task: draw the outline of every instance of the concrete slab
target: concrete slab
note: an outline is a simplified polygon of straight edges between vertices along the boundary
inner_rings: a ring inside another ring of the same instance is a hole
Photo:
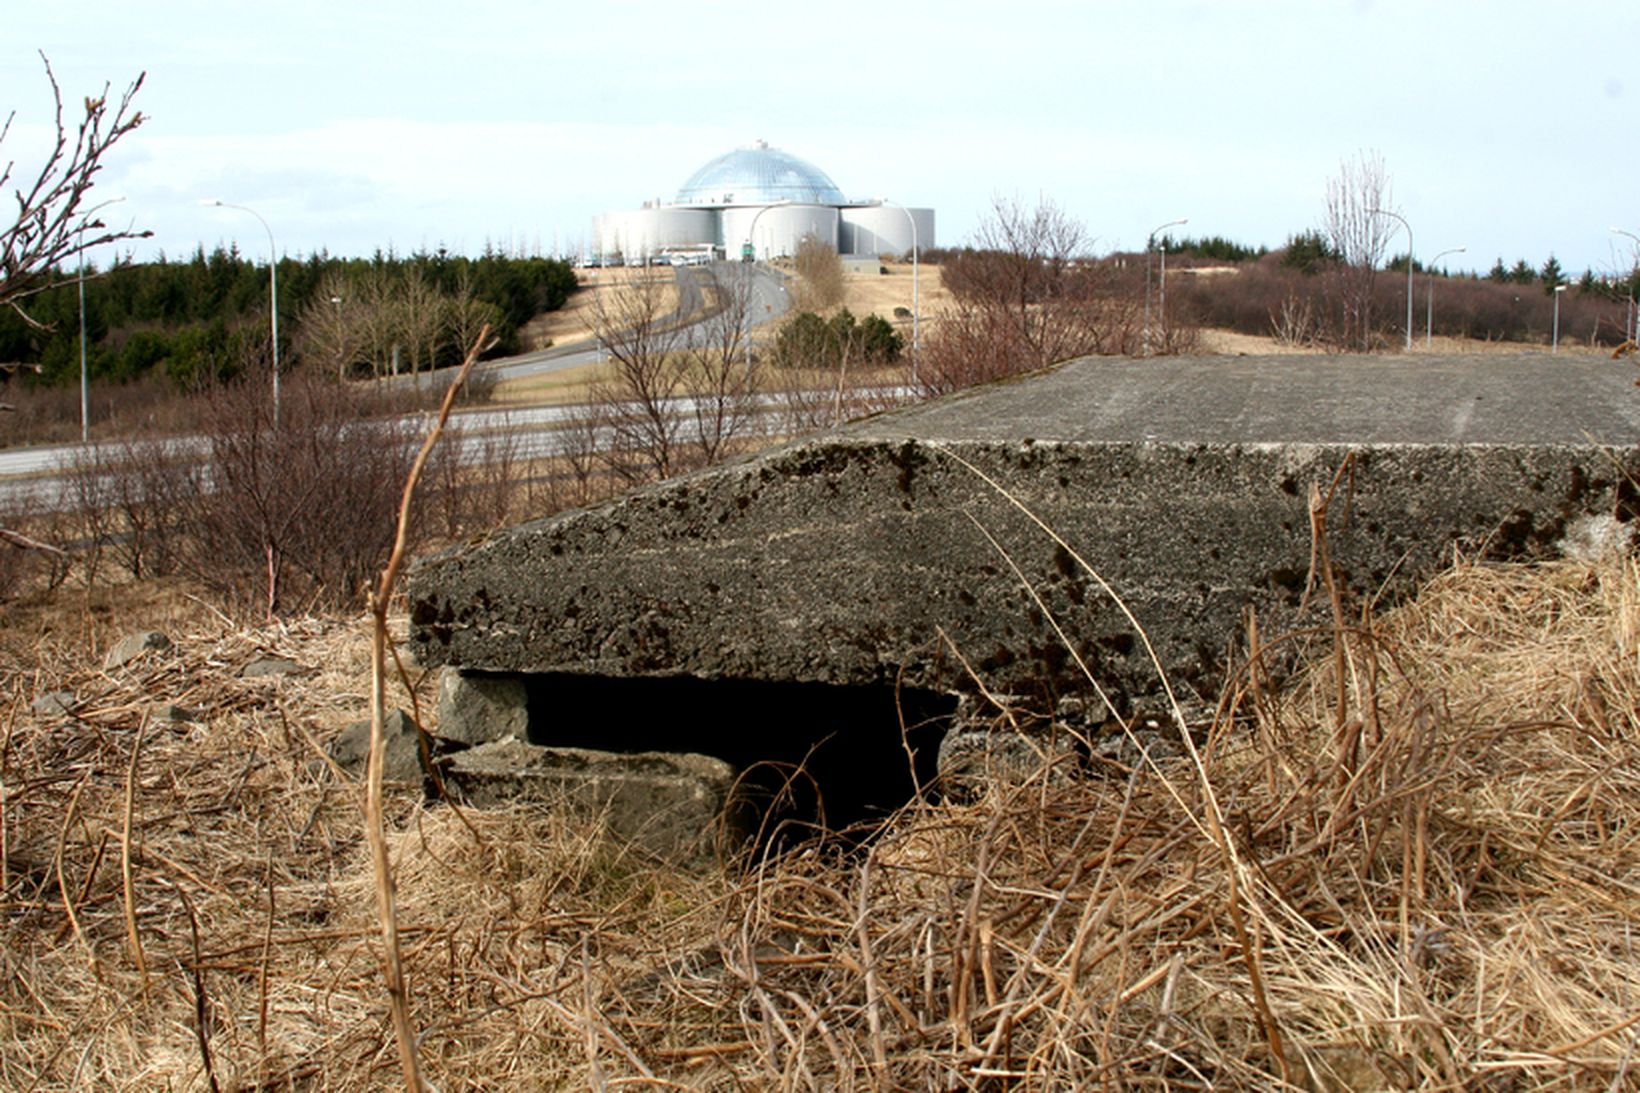
[[[1631,517],[1635,491],[1624,469],[1640,466],[1640,401],[1630,365],[1590,357],[1476,354],[1472,356],[1093,359],[867,420],[733,464],[637,491],[606,505],[526,524],[419,564],[409,582],[413,638],[420,661],[491,672],[662,675],[970,689],[975,673],[995,688],[1052,699],[1081,689],[1072,649],[1130,709],[1148,704],[1159,685],[1138,633],[1100,585],[1106,581],[1134,613],[1175,687],[1212,698],[1248,605],[1259,611],[1265,636],[1320,618],[1311,589],[1310,491],[1337,488],[1326,517],[1332,553],[1350,595],[1392,598],[1452,559],[1455,550],[1501,559],[1545,555],[1585,515]],[[1025,514],[1022,505],[1065,540],[1058,544]]]

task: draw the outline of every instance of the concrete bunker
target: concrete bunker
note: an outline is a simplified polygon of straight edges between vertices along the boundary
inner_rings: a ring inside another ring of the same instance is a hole
[[[1124,615],[1069,555],[1086,557],[1138,618],[1173,687],[1210,706],[1245,608],[1254,607],[1266,635],[1324,620],[1322,597],[1305,597],[1312,563],[1311,496],[1333,494],[1325,529],[1345,595],[1386,605],[1462,554],[1497,560],[1552,556],[1574,534],[1604,520],[1609,542],[1628,542],[1640,408],[1623,365],[1526,354],[1516,357],[1083,360],[1028,378],[886,414],[725,466],[641,489],[606,504],[522,525],[419,563],[408,582],[413,642],[423,664],[457,667],[461,678],[511,687],[517,740],[580,741],[618,752],[702,742],[705,753],[756,762],[761,746],[795,747],[774,726],[822,696],[920,693],[934,707],[976,687],[1031,699],[1042,712],[1084,687],[1056,627],[1061,627],[1123,712],[1153,710],[1158,671]],[[683,706],[720,707],[710,688],[737,688],[736,705],[773,712],[713,739],[710,717],[679,716]],[[651,713],[615,725],[597,713],[630,701]],[[841,756],[887,743],[834,734]],[[901,748],[897,719],[886,739]]]
[[[740,803],[751,811],[741,822],[750,830],[785,824],[802,831],[839,831],[884,817],[935,783],[938,748],[958,704],[955,695],[880,685],[853,685],[737,679],[705,680],[687,676],[624,678],[561,673],[527,676],[528,739],[531,744],[633,752],[662,751],[705,754],[725,761],[741,774]]]

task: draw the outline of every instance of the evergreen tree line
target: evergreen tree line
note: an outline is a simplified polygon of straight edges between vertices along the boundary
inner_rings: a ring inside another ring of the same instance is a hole
[[[422,369],[458,362],[464,349],[458,339],[488,321],[498,338],[494,355],[518,351],[520,329],[535,315],[560,308],[578,284],[572,267],[562,260],[488,253],[472,258],[440,252],[403,257],[379,252],[372,258],[342,259],[323,254],[278,260],[277,275],[281,360],[332,368],[339,343],[362,346],[342,370],[344,374],[368,374],[390,356]],[[124,382],[158,372],[184,391],[233,376],[247,361],[268,355],[269,269],[229,247],[206,253],[202,246],[187,260],[117,261],[108,269],[87,268],[84,289],[88,372],[92,378]],[[38,364],[32,382],[50,385],[78,383],[80,360],[80,300],[77,270],[67,270],[56,285],[29,301],[34,327],[9,310],[0,314],[0,362]],[[362,330],[339,339],[335,324],[345,321]]]

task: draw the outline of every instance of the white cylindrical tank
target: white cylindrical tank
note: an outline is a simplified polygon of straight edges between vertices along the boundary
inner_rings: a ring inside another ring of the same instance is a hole
[[[601,252],[605,254],[619,253],[628,261],[651,259],[667,249],[705,245],[715,242],[715,216],[711,211],[670,207],[653,207],[625,212],[606,214],[597,221],[597,231]]]
[[[714,243],[714,213],[704,210],[662,207],[644,210],[645,215],[635,227],[634,248],[639,257],[650,258],[669,248],[690,247]]]
[[[744,206],[725,209],[722,215],[722,242],[730,259],[739,257],[742,245],[750,238],[753,243],[756,257],[760,261],[794,255],[802,238],[810,233],[827,245],[836,247],[838,242],[838,210],[831,205],[791,205]]]
[[[897,256],[909,256],[914,242],[919,251],[934,246],[934,210],[927,208],[912,208],[895,205],[874,205],[845,207],[840,212],[839,251],[844,254],[873,257],[891,253]],[[915,233],[911,227],[915,220]]]

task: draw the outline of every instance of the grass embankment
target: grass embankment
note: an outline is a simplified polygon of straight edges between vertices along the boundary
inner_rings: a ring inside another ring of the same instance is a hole
[[[1197,739],[1199,767],[1175,747],[1153,763],[1102,762],[1074,777],[1045,773],[963,803],[913,805],[853,854],[813,851],[703,877],[661,871],[570,821],[530,809],[461,812],[406,791],[389,800],[405,961],[427,1075],[442,1088],[869,1089],[1270,1088],[1524,1090],[1633,1088],[1640,1021],[1640,844],[1640,567],[1628,560],[1524,567],[1459,566],[1394,614],[1315,639],[1314,666],[1277,694],[1258,671],[1230,680],[1219,723]],[[327,763],[318,748],[366,709],[369,652],[361,620],[305,619],[244,631],[180,595],[144,585],[118,596],[9,611],[0,639],[5,927],[0,997],[0,1086],[10,1089],[393,1088],[399,1079],[385,1007],[358,786]],[[178,644],[124,669],[103,670],[97,656],[122,630],[160,623]],[[242,679],[237,670],[267,652],[306,666],[291,678]],[[39,695],[72,691],[71,717],[33,712]],[[155,721],[155,703],[186,706],[195,720]]]

